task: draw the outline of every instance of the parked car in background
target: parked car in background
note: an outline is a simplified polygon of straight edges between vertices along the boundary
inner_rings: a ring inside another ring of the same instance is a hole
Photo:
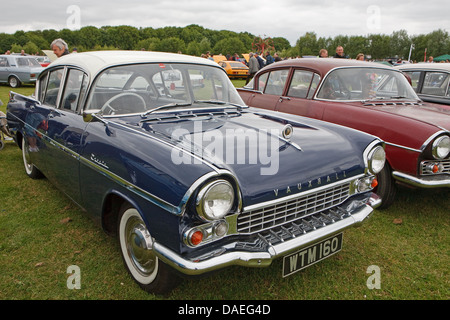
[[[418,96],[424,101],[443,104],[450,105],[450,63],[420,63],[416,64],[409,64],[396,67],[410,77],[413,87]]]
[[[50,57],[44,56],[34,56],[34,57],[42,67],[47,67],[51,62],[49,58]]]
[[[237,61],[233,61],[225,60],[219,62],[219,65],[224,68],[227,74],[230,79],[243,79],[247,78],[249,69],[244,63]]]
[[[418,187],[430,188],[435,187],[450,187],[450,110],[449,106],[426,103],[420,100],[403,74],[394,68],[375,63],[343,59],[318,59],[310,58],[289,60],[275,63],[260,70],[248,85],[238,90],[245,103],[250,106],[294,114],[327,121],[360,130],[378,136],[386,142],[387,163],[377,178],[379,183],[376,191],[383,203],[380,208],[389,206],[395,198],[396,190],[395,181]]]
[[[372,191],[376,183],[375,176],[382,169],[385,159],[383,142],[377,137],[355,130],[317,120],[246,107],[222,68],[216,63],[207,59],[166,53],[121,51],[103,51],[67,55],[52,63],[39,77],[34,98],[12,92],[7,108],[8,129],[22,150],[25,171],[32,179],[44,175],[96,220],[106,231],[117,234],[125,266],[138,284],[147,291],[158,293],[167,292],[179,282],[177,274],[198,275],[230,266],[266,267],[276,258],[284,258],[283,276],[289,275],[338,252],[342,246],[342,232],[352,226],[358,226],[368,218],[380,201]],[[201,87],[190,81],[200,76],[204,80]],[[171,87],[174,76],[181,86]]]
[[[38,77],[44,68],[41,66],[33,56],[5,55],[0,55],[0,83],[7,83],[13,88],[19,87],[22,84],[35,84]]]

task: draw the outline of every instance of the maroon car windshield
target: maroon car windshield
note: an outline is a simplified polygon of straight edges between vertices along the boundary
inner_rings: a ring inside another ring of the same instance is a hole
[[[411,100],[419,100],[419,99],[404,75],[394,70],[371,68],[351,67],[353,68],[339,68],[330,72],[323,81],[316,98],[327,100],[354,101],[377,100],[390,100],[394,99]]]

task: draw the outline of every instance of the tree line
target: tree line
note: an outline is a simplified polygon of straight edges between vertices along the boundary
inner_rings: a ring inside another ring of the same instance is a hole
[[[100,27],[88,26],[75,30],[63,29],[58,31],[53,29],[33,31],[17,31],[12,34],[0,33],[0,52],[12,51],[19,52],[23,49],[28,53],[34,53],[49,49],[50,43],[57,38],[62,38],[70,45],[69,51],[76,47],[78,51],[105,50],[115,49],[126,50],[139,50],[177,52],[198,56],[209,51],[213,54],[240,54],[255,51],[255,40],[257,36],[247,32],[236,32],[225,30],[211,30],[198,25],[189,25],[185,27],[139,28],[128,26],[108,26]],[[397,57],[405,60],[409,57],[411,47],[411,60],[423,61],[426,49],[428,55],[438,56],[444,54],[450,53],[450,38],[447,31],[439,29],[430,33],[410,36],[406,30],[394,31],[391,35],[379,34],[372,34],[364,36],[352,36],[340,35],[333,37],[318,37],[315,32],[307,32],[299,37],[293,47],[288,40],[282,37],[271,38],[272,52],[276,51],[283,57],[317,56],[320,49],[327,49],[330,55],[334,55],[335,49],[338,45],[344,46],[345,54],[354,59],[358,53],[363,53],[372,59],[383,59]]]

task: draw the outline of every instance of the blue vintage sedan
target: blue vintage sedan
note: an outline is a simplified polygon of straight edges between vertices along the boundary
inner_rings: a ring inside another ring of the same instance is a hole
[[[383,167],[385,160],[384,143],[376,137],[351,129],[311,119],[246,107],[222,68],[208,59],[165,53],[118,51],[106,51],[74,54],[61,57],[40,75],[33,98],[13,93],[7,107],[8,127],[22,151],[25,171],[32,179],[44,176],[92,216],[106,231],[117,235],[126,268],[142,288],[153,293],[169,292],[179,281],[181,275],[197,275],[234,265],[253,267],[268,267],[275,258],[284,258],[282,276],[290,275],[339,251],[343,243],[343,229],[363,223],[380,202],[371,190],[376,184],[375,176]]]
[[[7,55],[0,55],[0,83],[7,83],[13,88],[19,87],[22,84],[35,84],[37,79],[44,68],[43,68],[33,56]]]

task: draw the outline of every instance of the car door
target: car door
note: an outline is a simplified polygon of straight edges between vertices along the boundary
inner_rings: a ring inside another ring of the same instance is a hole
[[[9,65],[7,57],[3,57],[5,56],[1,57],[0,58],[0,82],[7,82],[9,72],[8,69]]]
[[[85,127],[86,125],[78,111],[80,102],[84,99],[87,83],[87,75],[81,70],[69,68],[58,69],[49,73],[49,78],[44,103],[49,110],[47,121],[47,178],[59,187],[64,192],[77,203],[80,203],[79,172],[79,163],[81,144]],[[54,97],[55,89],[58,88],[58,95]]]
[[[308,70],[294,69],[293,68],[289,83],[288,82],[283,96],[281,96],[277,104],[277,111],[320,119],[323,117],[323,108],[321,104],[314,103],[312,99],[320,81],[320,77],[318,74]]]
[[[246,102],[247,104],[254,107],[272,110],[278,110],[278,103],[284,99],[283,93],[288,80],[290,68],[282,68],[258,74],[259,75],[252,80],[256,82],[255,91],[251,92],[251,96]]]

